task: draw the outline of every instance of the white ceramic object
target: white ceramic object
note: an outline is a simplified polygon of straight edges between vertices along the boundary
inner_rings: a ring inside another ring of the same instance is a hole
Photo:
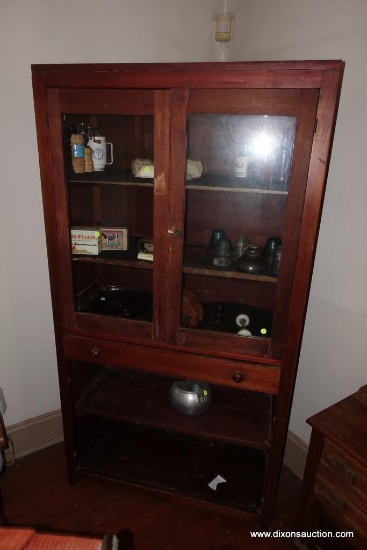
[[[236,323],[238,326],[243,328],[249,325],[250,321],[250,319],[248,315],[244,314],[239,314],[236,318]]]
[[[109,142],[106,142],[106,138],[103,136],[95,136],[90,138],[88,142],[88,147],[92,148],[92,155],[93,165],[94,171],[104,171],[106,166],[113,164],[113,144]],[[111,161],[107,163],[107,148],[108,144],[110,146],[111,150],[110,149]]]

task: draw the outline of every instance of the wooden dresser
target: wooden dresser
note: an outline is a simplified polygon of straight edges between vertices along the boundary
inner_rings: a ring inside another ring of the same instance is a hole
[[[302,490],[297,530],[318,531],[353,531],[354,537],[344,535],[340,538],[319,536],[315,538],[301,539],[301,547],[325,549],[367,548],[367,384],[355,393],[308,419],[312,432]]]

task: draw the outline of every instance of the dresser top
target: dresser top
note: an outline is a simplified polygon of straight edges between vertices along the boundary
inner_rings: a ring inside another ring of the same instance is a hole
[[[320,432],[328,439],[343,449],[349,454],[353,454],[357,459],[362,457],[367,456],[367,384],[353,394],[311,417],[307,420],[308,424],[314,429]]]

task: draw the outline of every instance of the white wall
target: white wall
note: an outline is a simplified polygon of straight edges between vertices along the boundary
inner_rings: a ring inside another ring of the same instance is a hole
[[[192,61],[341,58],[346,61],[345,76],[310,300],[290,429],[307,442],[310,433],[305,423],[306,417],[354,391],[365,382],[364,338],[367,331],[366,314],[367,298],[364,283],[366,279],[366,192],[365,171],[367,112],[364,103],[367,81],[363,63],[367,50],[367,4],[362,0],[226,0],[62,0],[0,0],[1,98],[1,124],[0,143],[2,152],[0,218],[3,240],[0,274],[1,324],[0,338],[1,382],[8,404],[5,419],[7,426],[59,408],[59,401],[42,211],[30,71],[30,63]],[[235,13],[234,39],[229,46],[213,43],[213,15],[223,10],[223,5]]]
[[[300,59],[344,59],[346,65],[319,239],[290,425],[290,429],[302,439],[308,441],[310,430],[305,421],[309,416],[355,391],[367,382],[365,343],[367,335],[367,219],[366,212],[367,196],[366,163],[367,141],[366,137],[367,119],[367,74],[365,70],[367,49],[367,3],[363,0],[259,0],[236,0],[234,7],[236,14],[234,40],[230,47],[229,56],[231,60]]]
[[[59,408],[60,407],[44,232],[30,67],[33,63],[195,61],[216,59],[219,53],[212,39],[212,18],[217,6],[223,3],[210,0],[92,0],[15,0],[11,2],[0,0],[0,47],[1,55],[0,118],[2,127],[0,135],[1,158],[0,169],[1,187],[0,216],[2,243],[0,270],[0,352],[1,370],[0,381],[8,406],[4,420],[8,426]]]

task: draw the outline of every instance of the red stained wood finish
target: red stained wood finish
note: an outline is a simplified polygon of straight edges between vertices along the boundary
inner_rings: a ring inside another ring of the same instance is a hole
[[[38,142],[68,471],[70,482],[85,477],[113,480],[189,501],[224,513],[244,515],[264,526],[271,521],[280,473],[300,347],[343,68],[341,61],[309,61],[301,62],[145,64],[32,65]],[[243,131],[245,116],[292,117],[296,121],[290,185],[279,189],[241,185],[224,168],[236,158],[234,144]],[[215,270],[211,264],[200,263],[213,227],[225,226],[232,241],[243,232],[244,220],[250,240],[264,247],[267,236],[276,234],[282,237],[282,260],[278,277],[245,274],[235,269]],[[232,303],[273,312],[271,332],[265,337],[242,338],[228,332],[185,327],[181,319],[182,288],[193,291],[202,303]],[[103,173],[73,174],[68,167],[68,133],[83,117],[115,143],[114,165]],[[70,249],[70,225],[112,224],[130,223],[131,237],[129,251],[121,255],[72,256]],[[83,305],[92,292],[110,285],[133,286],[153,294],[153,302],[145,317],[130,319],[84,311]],[[187,418],[168,408],[167,392],[172,380],[186,378],[213,383],[215,398],[206,416]],[[138,156],[154,160],[155,180],[138,180],[130,174],[131,161]],[[154,238],[154,263],[139,261],[133,253],[139,238]],[[186,156],[202,160],[206,171],[202,178],[185,182]],[[214,495],[207,486],[214,471],[228,475],[227,485]],[[225,116],[232,116],[234,135],[223,137],[218,129]],[[164,471],[162,453],[177,469]],[[210,148],[207,136],[216,136],[217,154]],[[118,459],[126,455],[125,467]]]
[[[313,427],[308,454],[297,523],[297,530],[304,531],[318,530],[352,532],[354,536],[341,538],[340,541],[332,538],[302,539],[303,548],[339,548],[343,549],[356,548],[361,549],[366,547],[367,535],[367,509],[366,505],[367,475],[366,451],[367,385],[348,397],[311,417],[306,421]]]

